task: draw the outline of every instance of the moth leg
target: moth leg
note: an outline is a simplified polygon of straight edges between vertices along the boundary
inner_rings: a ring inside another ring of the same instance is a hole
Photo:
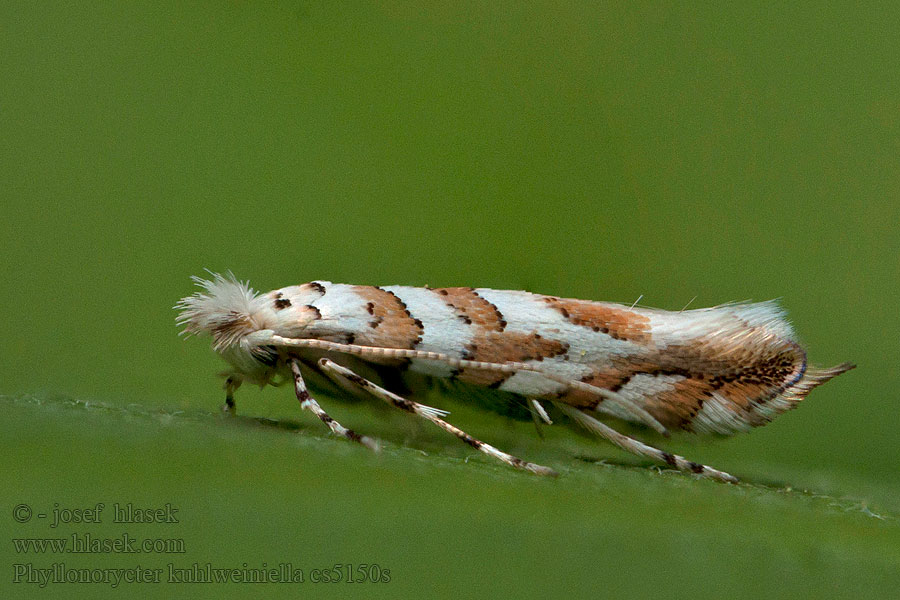
[[[544,408],[537,399],[529,399],[528,402],[533,411],[533,416],[538,417],[542,421],[548,425],[553,425],[552,421]]]
[[[547,467],[528,462],[506,453],[486,443],[476,439],[463,431],[442,419],[448,413],[401,397],[379,386],[326,358],[321,358],[318,363],[319,367],[329,376],[341,378],[359,387],[374,396],[387,402],[395,407],[428,420],[448,432],[454,435],[467,444],[480,451],[513,467],[541,475],[556,476],[557,472]]]
[[[374,451],[378,451],[378,443],[373,439],[359,434],[354,431],[343,426],[332,418],[322,409],[318,403],[309,393],[302,377],[299,365],[296,360],[290,360],[294,381],[296,395],[301,404],[301,408],[309,410],[331,429],[334,434],[363,445]]]
[[[538,436],[542,439],[544,438],[542,427],[543,424],[552,425],[552,422],[543,407],[538,400],[532,399],[528,399],[528,407]]]
[[[221,409],[223,413],[230,415],[234,415],[236,411],[234,397],[234,392],[241,386],[242,381],[230,375],[226,380],[225,384],[226,398],[225,403]]]
[[[500,373],[534,372],[572,388],[583,390],[616,403],[640,422],[646,424],[665,436],[670,435],[665,427],[644,409],[632,401],[613,391],[591,385],[583,382],[575,381],[549,373],[534,365],[518,362],[493,363],[456,358],[443,353],[417,350],[363,346],[355,344],[343,344],[326,340],[306,338],[287,338],[277,335],[272,330],[262,330],[254,334],[253,343],[257,345],[269,345],[287,347],[312,348],[365,357],[394,358],[415,358],[432,361],[439,361],[454,368],[474,369]]]
[[[695,462],[689,461],[682,457],[653,447],[620,433],[579,409],[562,403],[556,402],[555,405],[563,412],[588,430],[627,451],[637,455],[647,457],[657,461],[665,463],[680,470],[731,483],[737,483],[739,479],[729,474]]]

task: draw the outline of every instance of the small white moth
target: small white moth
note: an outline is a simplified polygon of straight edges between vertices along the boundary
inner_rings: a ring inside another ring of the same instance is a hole
[[[536,422],[553,423],[543,403],[548,403],[575,422],[624,449],[689,472],[731,482],[737,481],[734,476],[654,448],[616,431],[596,417],[604,415],[644,424],[667,436],[670,430],[730,434],[761,425],[800,402],[813,388],[854,367],[848,362],[829,369],[808,368],[805,351],[797,344],[780,308],[775,303],[735,304],[677,312],[492,289],[349,285],[318,281],[259,294],[235,277],[214,274],[212,280],[193,278],[202,290],[176,304],[185,333],[212,335],[215,350],[230,364],[226,382],[226,410],[234,411],[234,391],[245,381],[264,386],[281,377],[292,377],[301,406],[317,415],[336,434],[376,450],[377,442],[340,425],[326,413],[308,391],[303,375],[322,374],[345,387],[353,387],[430,421],[475,448],[514,467],[545,475],[556,475],[552,469],[517,458],[476,439],[444,420],[447,413],[396,394],[411,378],[428,378],[495,390],[529,408]]]

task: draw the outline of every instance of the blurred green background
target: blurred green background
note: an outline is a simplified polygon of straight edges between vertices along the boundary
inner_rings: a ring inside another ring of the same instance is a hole
[[[0,433],[4,586],[12,595],[215,597],[367,594],[374,597],[468,595],[670,597],[886,597],[900,585],[900,472],[896,304],[900,291],[900,8],[894,3],[621,3],[43,2],[0,5],[0,275],[6,284],[0,299]],[[366,405],[321,399],[337,419],[388,442],[380,457],[333,439],[297,407],[289,389],[240,390],[238,420],[221,419],[220,364],[204,340],[178,338],[171,307],[204,269],[229,270],[263,290],[316,279],[358,283],[509,288],[576,297],[681,309],[738,300],[780,298],[816,365],[856,361],[860,368],[816,391],[802,407],[760,430],[728,440],[646,439],[735,474],[749,483],[733,487],[660,472],[618,450],[555,427],[541,443],[531,426],[455,406],[452,421],[507,450],[555,466],[564,476],[551,482],[505,470],[441,433]],[[41,569],[61,560],[73,567],[291,564],[302,569],[373,562],[392,572],[389,584],[210,585],[12,585],[12,564],[30,562]],[[84,525],[18,524],[10,517],[13,505],[87,507],[97,502],[179,506],[179,525],[129,525]],[[11,537],[117,535],[184,538],[185,555],[30,555],[13,553]]]

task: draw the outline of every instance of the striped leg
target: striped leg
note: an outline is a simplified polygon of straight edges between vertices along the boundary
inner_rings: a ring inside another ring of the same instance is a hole
[[[689,461],[682,457],[657,449],[618,432],[593,417],[574,407],[561,403],[554,403],[559,409],[575,421],[593,433],[608,440],[623,449],[634,454],[647,457],[656,460],[685,471],[731,483],[737,483],[739,479],[729,474],[695,462]]]
[[[541,475],[556,476],[557,472],[547,467],[528,462],[501,451],[494,447],[473,437],[442,419],[448,413],[444,411],[409,400],[392,393],[326,358],[321,358],[318,363],[319,367],[331,377],[345,380],[359,387],[374,396],[400,409],[414,414],[430,421],[474,448],[513,467]]]
[[[441,353],[411,349],[402,349],[364,346],[353,344],[343,344],[326,340],[307,338],[299,339],[282,337],[271,332],[261,331],[253,343],[257,345],[269,345],[290,347],[313,348],[364,357],[393,358],[415,358],[432,361],[440,361],[454,368],[472,369],[511,374],[523,371],[536,372],[547,378],[566,385],[571,388],[587,392],[615,403],[634,417],[637,421],[648,425],[663,435],[668,437],[669,433],[664,426],[644,409],[632,401],[613,391],[578,381],[573,381],[544,371],[536,365],[517,362],[495,363],[454,358]]]
[[[332,418],[323,410],[315,399],[311,397],[303,380],[298,362],[292,359],[291,366],[293,374],[296,395],[301,404],[301,408],[306,409],[311,411],[337,435],[359,443],[369,448],[374,451],[378,451],[378,444],[374,439],[361,435],[350,429],[344,427]]]

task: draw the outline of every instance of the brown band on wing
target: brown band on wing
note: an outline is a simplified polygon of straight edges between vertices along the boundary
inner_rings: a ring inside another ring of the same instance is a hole
[[[752,368],[736,375],[703,379],[686,379],[673,383],[670,390],[661,392],[647,399],[644,408],[665,426],[689,431],[693,430],[693,422],[705,402],[715,394],[727,400],[725,407],[750,426],[760,426],[770,418],[755,409],[778,395],[784,386],[779,382],[764,382],[759,379],[758,373]]]
[[[473,369],[461,369],[455,376],[455,378],[466,383],[488,388],[496,389],[512,376],[512,374],[499,372]]]
[[[706,401],[715,395],[726,400],[726,408],[748,424],[754,426],[763,424],[769,419],[756,409],[781,393],[796,381],[805,367],[805,355],[793,342],[782,341],[774,348],[770,345],[758,347],[734,348],[720,352],[702,339],[694,343],[668,347],[664,350],[644,355],[639,358],[623,356],[615,358],[612,365],[597,370],[581,379],[585,383],[616,392],[621,391],[636,375],[665,376],[676,376],[682,379],[669,382],[669,389],[644,396],[636,402],[667,428],[691,431],[694,420]],[[571,389],[561,396],[560,401],[578,407],[595,409],[602,399],[586,390]]]
[[[433,290],[443,301],[454,309],[462,321],[486,332],[491,331],[502,332],[506,328],[507,323],[502,314],[495,305],[479,295],[472,287],[454,287],[452,288],[437,288]]]
[[[690,431],[693,422],[706,399],[710,397],[712,393],[705,382],[699,379],[689,378],[669,384],[672,388],[647,398],[642,404],[644,408],[667,428]]]
[[[574,324],[607,334],[615,339],[645,343],[652,340],[649,318],[625,308],[616,308],[600,303],[574,299],[564,299],[553,297],[545,297],[544,301],[550,306],[558,311],[565,318]]]
[[[569,348],[569,344],[558,340],[546,338],[536,333],[520,333],[506,332],[502,334],[489,332],[475,337],[472,342],[467,348],[472,360],[501,364],[509,362],[517,362],[540,361],[565,354]]]
[[[365,336],[366,341],[369,345],[394,348],[414,349],[421,341],[424,330],[424,326],[420,320],[412,316],[405,303],[392,292],[373,286],[355,286],[354,290],[366,303],[366,307],[372,318]]]
[[[544,340],[538,336],[527,336],[505,332],[508,323],[496,305],[479,295],[473,288],[467,287],[434,288],[434,293],[449,306],[450,306],[464,323],[472,328],[473,335],[472,342],[465,348],[464,357],[468,359],[498,363],[536,359],[554,356],[564,351],[561,343],[550,340]],[[498,387],[509,378],[511,374],[472,369],[461,369],[454,373],[455,377],[467,383],[492,388]]]
[[[773,340],[764,345],[749,345],[717,352],[714,346],[701,343],[702,351],[692,361],[691,354],[696,351],[690,347],[679,349],[682,359],[688,366],[680,374],[686,378],[674,383],[671,390],[661,392],[652,399],[646,409],[666,425],[689,430],[704,401],[715,395],[726,400],[725,407],[752,426],[762,425],[769,418],[755,410],[780,394],[801,376],[806,364],[805,353],[795,344],[787,340]]]
[[[570,348],[568,343],[544,337],[536,333],[522,333],[489,331],[476,334],[470,344],[466,347],[465,358],[472,360],[500,364],[515,362],[541,361],[566,354]],[[461,369],[457,375],[459,379],[468,383],[490,387],[499,385],[508,378],[510,374],[484,372],[483,370]]]

